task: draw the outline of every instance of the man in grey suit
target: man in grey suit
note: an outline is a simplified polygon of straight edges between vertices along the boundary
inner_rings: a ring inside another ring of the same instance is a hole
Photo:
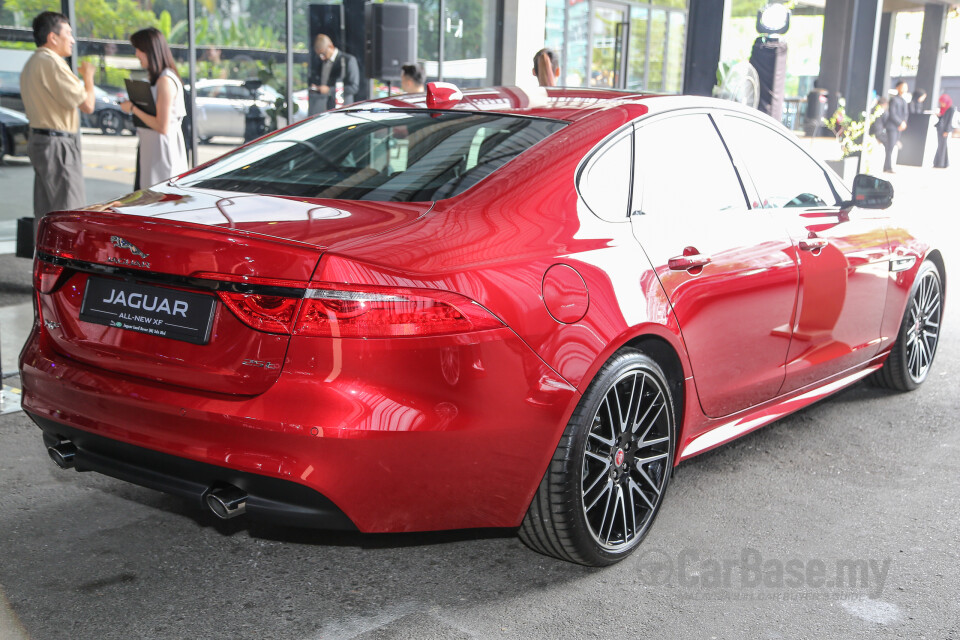
[[[887,138],[884,144],[885,150],[884,172],[894,173],[892,155],[899,142],[900,134],[907,128],[908,110],[908,105],[903,96],[908,90],[908,83],[902,80],[896,84],[896,95],[890,98],[886,114],[884,116],[884,125],[886,130]]]
[[[359,87],[359,67],[355,57],[339,50],[333,43],[330,37],[324,34],[318,34],[314,41],[314,49],[319,59],[319,63],[310,75],[309,114],[311,115],[336,108],[336,83],[343,83],[343,105],[352,104]]]

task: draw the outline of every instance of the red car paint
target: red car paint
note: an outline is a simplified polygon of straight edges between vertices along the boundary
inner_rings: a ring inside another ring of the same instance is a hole
[[[36,295],[37,319],[20,360],[25,408],[31,415],[172,456],[299,483],[329,498],[363,532],[518,526],[581,395],[604,362],[625,343],[646,345],[675,362],[675,395],[682,404],[676,462],[740,436],[854,382],[879,367],[893,343],[919,263],[933,251],[881,212],[841,208],[772,210],[762,224],[733,221],[719,230],[639,220],[606,221],[590,212],[577,188],[581,164],[612,132],[672,110],[692,108],[751,114],[727,103],[693,98],[631,96],[602,90],[469,90],[455,108],[561,119],[569,124],[460,195],[432,202],[395,203],[247,195],[194,188],[172,181],[104,207],[47,215],[41,226],[38,251],[65,260],[187,278],[175,286],[191,289],[190,278],[231,282],[262,281],[299,289],[343,287],[450,292],[490,321],[482,330],[415,337],[323,337],[255,331],[218,302],[209,344],[197,345],[78,320],[88,272],[48,273]],[[421,107],[420,99],[391,98],[364,106]],[[890,272],[891,257],[917,259],[909,270]],[[118,235],[148,255],[140,258],[110,240]],[[682,262],[703,255],[712,259],[698,266]]]

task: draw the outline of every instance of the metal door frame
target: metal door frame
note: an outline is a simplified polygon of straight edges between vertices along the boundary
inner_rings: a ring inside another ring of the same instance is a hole
[[[591,79],[594,47],[594,21],[597,8],[605,8],[620,11],[624,18],[620,23],[619,45],[614,55],[614,89],[624,89],[626,85],[626,73],[625,64],[629,54],[629,43],[631,4],[627,2],[619,2],[615,0],[590,0],[588,7],[588,50],[586,75],[588,88]]]

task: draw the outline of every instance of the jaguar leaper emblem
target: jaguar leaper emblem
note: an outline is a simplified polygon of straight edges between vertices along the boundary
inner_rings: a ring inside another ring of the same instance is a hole
[[[118,236],[111,236],[111,240],[115,247],[128,249],[134,255],[143,258],[147,258],[149,254],[147,254],[128,241]]]

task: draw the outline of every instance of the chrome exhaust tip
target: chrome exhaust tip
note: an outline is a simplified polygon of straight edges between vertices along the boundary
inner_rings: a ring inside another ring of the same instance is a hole
[[[230,519],[244,514],[246,509],[247,494],[242,490],[236,487],[230,486],[226,486],[209,490],[205,497],[205,500],[208,507],[216,516],[222,519]]]
[[[76,446],[68,440],[65,440],[47,448],[48,454],[53,461],[62,469],[69,469],[74,467],[77,450]]]

